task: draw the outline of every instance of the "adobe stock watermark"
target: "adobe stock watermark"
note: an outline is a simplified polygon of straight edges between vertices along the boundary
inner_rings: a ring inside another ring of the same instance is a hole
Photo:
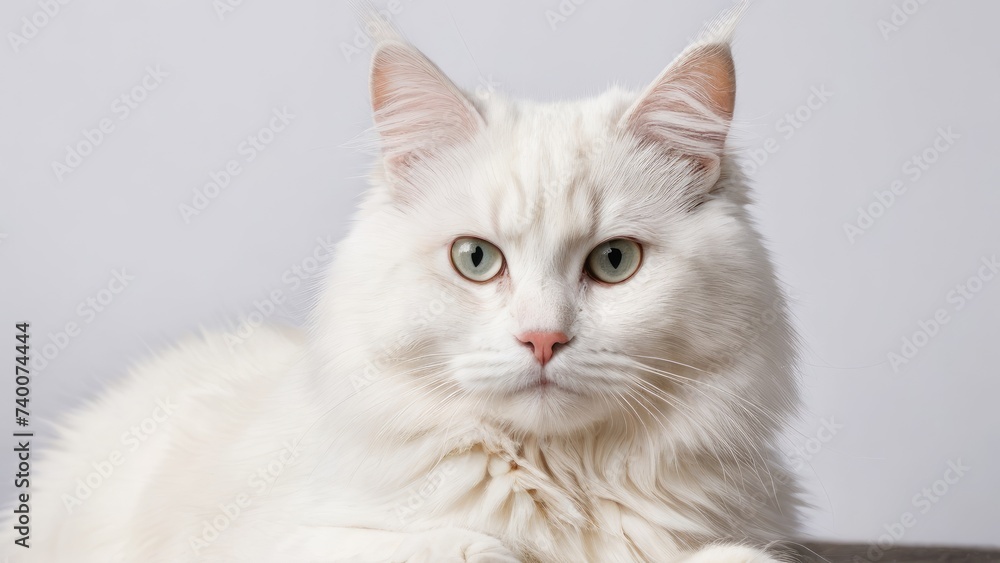
[[[104,286],[94,294],[86,298],[78,304],[75,310],[83,324],[71,320],[54,333],[47,333],[48,342],[41,345],[31,359],[31,369],[39,373],[64,350],[68,347],[72,340],[80,336],[85,325],[91,324],[99,314],[106,310],[112,303],[134,280],[135,276],[128,273],[126,268],[112,270],[111,276]]]
[[[250,135],[236,147],[237,158],[230,159],[219,169],[208,174],[210,180],[201,187],[193,189],[193,195],[191,201],[179,204],[178,211],[185,224],[190,224],[192,220],[200,214],[228,188],[234,179],[243,173],[245,166],[254,160],[274,142],[280,132],[284,131],[295,118],[286,106],[272,108],[270,117],[266,124],[254,133]]]
[[[746,163],[745,169],[746,175],[753,176],[769,161],[771,157],[780,151],[783,143],[792,139],[804,125],[828,104],[835,94],[822,84],[811,86],[809,94],[804,102],[791,111],[786,113],[774,123],[774,129],[775,133],[764,140],[759,147],[743,151]]]
[[[107,141],[108,137],[116,131],[117,125],[113,117],[104,117],[98,121],[95,127],[81,130],[81,138],[74,143],[65,145],[65,156],[60,160],[53,160],[50,165],[58,182],[63,182],[64,177],[78,169],[95,150]],[[149,97],[150,93],[158,88],[169,74],[158,64],[154,66],[147,66],[141,79],[131,88],[114,99],[110,105],[110,113],[120,122],[127,120],[140,105]]]
[[[544,15],[552,31],[554,31],[561,25],[567,22],[572,16],[576,14],[578,8],[587,2],[587,0],[560,0],[557,5],[545,11]]]
[[[820,418],[818,427],[803,442],[793,443],[789,439],[789,447],[782,451],[786,464],[766,469],[766,473],[757,473],[764,488],[750,492],[745,501],[736,505],[736,509],[743,515],[749,518],[759,517],[758,507],[762,504],[778,502],[776,495],[778,489],[775,485],[786,485],[793,484],[797,476],[829,443],[833,441],[845,425],[837,423],[834,416]],[[752,465],[751,469],[756,470]]]
[[[738,365],[745,355],[745,351],[751,348],[778,325],[779,321],[784,322],[787,306],[785,301],[793,301],[798,299],[791,289],[786,295],[775,298],[760,314],[741,322],[736,331],[743,336],[739,342],[724,350],[709,363],[707,367],[708,371],[715,373],[730,369]]]
[[[316,238],[317,243],[310,254],[288,267],[281,275],[281,279],[291,291],[297,291],[304,282],[316,279],[324,273],[325,267],[331,260],[336,246],[336,242],[330,235]]]
[[[436,466],[419,484],[408,491],[406,497],[401,504],[397,505],[395,512],[400,523],[405,524],[427,501],[434,493],[438,491],[449,476],[453,475],[458,471],[453,460],[445,460]]]
[[[253,302],[254,309],[242,318],[233,331],[227,331],[224,337],[227,344],[231,349],[241,345],[255,333],[257,329],[264,325],[268,319],[278,312],[289,299],[286,289],[281,287],[270,290],[265,298]],[[304,282],[314,279],[323,273],[326,265],[332,259],[335,241],[328,235],[326,238],[317,237],[317,243],[312,252],[299,261],[288,267],[281,275],[281,279],[290,291],[297,291]]]
[[[820,427],[800,445],[791,445],[789,449],[785,451],[785,456],[788,462],[789,469],[793,472],[798,473],[822,451],[825,445],[832,441],[845,426],[837,423],[834,416],[820,418]]]
[[[218,510],[215,515],[202,521],[200,534],[189,536],[189,546],[196,556],[200,556],[202,550],[208,547],[220,537],[243,513],[258,498],[266,494],[277,479],[301,454],[299,442],[286,441],[282,445],[282,449],[266,464],[251,472],[246,481],[246,489],[234,495],[229,502],[224,502],[217,505]]]
[[[941,477],[922,489],[912,497],[911,502],[913,509],[902,512],[896,520],[883,526],[884,532],[869,546],[866,552],[867,560],[855,555],[852,559],[852,563],[874,563],[879,561],[892,549],[904,540],[909,530],[916,526],[919,520],[918,515],[925,515],[970,471],[972,467],[965,465],[960,458],[955,460],[948,460],[946,468]]]
[[[964,309],[984,288],[986,283],[994,279],[1000,271],[1000,261],[995,255],[982,257],[975,274],[955,286],[946,294],[945,299],[948,306],[939,308],[928,319],[922,319],[917,322],[917,330],[909,336],[902,337],[899,349],[888,353],[887,358],[895,374],[899,373],[902,367],[911,361],[928,345],[932,338],[940,334],[944,326],[951,322],[953,313]]]
[[[253,301],[253,310],[243,317],[233,331],[227,331],[224,336],[227,345],[232,349],[243,344],[272,316],[282,309],[287,300],[285,292],[280,288],[276,288],[269,291],[265,298]]]
[[[414,313],[410,321],[410,329],[403,332],[400,338],[383,343],[380,350],[373,355],[374,360],[367,360],[360,374],[356,373],[350,375],[350,381],[357,394],[377,381],[382,374],[396,363],[401,352],[413,344],[417,335],[422,333],[426,327],[438,320],[450,304],[455,303],[455,298],[443,287],[424,307]]]
[[[917,183],[924,175],[943,155],[951,150],[961,136],[953,131],[951,127],[943,127],[938,129],[935,137],[927,147],[909,157],[901,166],[901,173],[904,178],[898,178],[892,181],[886,190],[874,190],[873,201],[864,206],[857,208],[857,218],[852,222],[842,223],[842,228],[849,243],[854,244],[859,237],[867,232],[895,203],[898,197],[906,194],[910,186]]]
[[[818,426],[804,441],[793,444],[789,438],[789,446],[782,451],[786,464],[766,468],[766,472],[758,472],[757,474],[762,488],[747,490],[742,501],[733,506],[739,514],[751,519],[759,517],[759,505],[782,502],[777,495],[780,489],[777,485],[785,486],[794,484],[798,475],[844,429],[845,425],[838,423],[834,416],[820,418]],[[757,473],[754,464],[748,467]]]
[[[351,63],[355,57],[367,53],[373,46],[375,36],[379,34],[378,22],[369,20],[362,25],[356,25],[351,40],[340,42],[339,47],[346,62]],[[405,9],[404,0],[388,0],[383,8],[377,10],[377,14],[386,22],[391,23]],[[405,0],[407,4],[412,0]]]
[[[150,414],[137,423],[132,425],[120,435],[120,441],[123,449],[114,449],[103,459],[91,463],[93,471],[84,476],[77,479],[73,494],[65,493],[61,497],[65,510],[70,514],[88,499],[106,482],[114,475],[117,469],[125,463],[130,454],[134,453],[173,415],[178,405],[171,402],[170,397],[155,400],[154,406]]]
[[[889,41],[892,36],[900,31],[910,20],[914,16],[919,12],[922,6],[926,4],[929,0],[904,0],[893,5],[888,18],[880,18],[877,22],[877,26],[885,41]]]
[[[8,32],[8,42],[15,54],[19,53],[22,47],[26,45],[54,20],[62,11],[63,6],[70,4],[71,0],[37,0],[37,5],[39,9],[30,15],[21,18],[21,26],[15,31]]]

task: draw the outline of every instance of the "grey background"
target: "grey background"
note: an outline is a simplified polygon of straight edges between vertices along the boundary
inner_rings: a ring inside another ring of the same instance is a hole
[[[797,2],[760,0],[748,11],[735,48],[739,78],[737,141],[750,161],[766,146],[774,153],[752,173],[759,200],[754,209],[787,287],[804,341],[802,371],[806,407],[785,448],[806,484],[815,509],[809,513],[808,530],[819,537],[874,542],[910,511],[915,521],[901,542],[1000,544],[1000,430],[995,407],[1000,386],[1000,281],[984,281],[974,299],[958,310],[948,293],[977,273],[981,259],[1000,252],[996,88],[1000,83],[996,29],[1000,8],[995,2],[889,1]],[[16,52],[9,42],[0,48],[2,135],[0,139],[0,310],[8,364],[13,362],[13,322],[31,320],[36,355],[47,342],[67,341],[33,380],[33,427],[86,400],[135,361],[200,327],[238,326],[273,291],[286,300],[267,321],[299,322],[311,296],[290,268],[311,265],[318,238],[338,240],[360,192],[370,156],[350,147],[369,125],[366,84],[368,49],[346,58],[342,46],[355,40],[356,24],[345,4],[314,0],[287,2],[247,0],[221,18],[211,2],[70,2]],[[640,87],[650,81],[727,2],[562,1],[566,19],[551,25],[547,11],[559,12],[560,0],[471,3],[400,0],[395,23],[463,87],[546,100],[587,96],[614,82]],[[296,117],[203,211],[186,224],[177,208],[238,154],[240,142],[266,124],[273,108],[284,106]],[[76,170],[57,180],[51,164],[107,117],[116,127]],[[899,178],[907,188],[864,234],[850,242],[842,227]],[[940,309],[950,318],[897,373],[887,357]],[[111,107],[115,99],[141,82],[148,64],[169,73],[124,121]],[[933,143],[939,128],[950,128],[960,137],[914,182],[903,165]],[[78,310],[122,268],[135,279],[98,314]],[[0,5],[0,31],[16,33],[40,8],[35,1],[17,0]],[[938,498],[932,486],[958,460],[971,469]],[[890,21],[895,6],[915,10],[896,31],[880,31],[880,20]],[[833,93],[818,109],[802,110],[815,86]],[[797,109],[808,117],[789,139],[783,117]],[[914,497],[929,487],[936,499],[924,513]],[[4,405],[13,402],[13,381],[0,385]],[[76,337],[59,336],[69,321],[81,327]],[[13,455],[4,455],[1,467],[13,474]],[[3,427],[14,430],[13,405]]]

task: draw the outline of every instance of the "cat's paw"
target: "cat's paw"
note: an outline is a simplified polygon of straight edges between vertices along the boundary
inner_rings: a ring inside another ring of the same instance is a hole
[[[751,547],[735,545],[716,545],[703,548],[682,558],[678,563],[786,563],[766,551]]]
[[[519,559],[515,554],[504,546],[501,541],[491,536],[460,528],[446,528],[416,534],[404,541],[392,557],[392,562],[424,563],[519,563]]]

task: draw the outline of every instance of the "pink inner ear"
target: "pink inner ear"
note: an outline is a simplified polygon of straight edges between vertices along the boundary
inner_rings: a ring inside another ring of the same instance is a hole
[[[437,147],[470,139],[483,123],[477,111],[452,82],[431,62],[415,49],[402,43],[391,42],[379,46],[374,54],[371,75],[371,92],[375,123],[382,139],[383,155],[390,166],[405,166],[422,153],[431,152]]]
[[[711,110],[728,120],[732,118],[735,104],[736,85],[735,80],[735,68],[730,49],[727,45],[713,45],[694,52],[689,60],[678,69],[678,74],[672,79],[679,82],[692,84],[695,91],[700,89]]]
[[[624,120],[626,125],[640,135],[692,156],[710,161],[716,160],[723,150],[735,104],[735,69],[729,47],[724,44],[713,44],[694,48],[683,54],[661,74],[626,114]]]

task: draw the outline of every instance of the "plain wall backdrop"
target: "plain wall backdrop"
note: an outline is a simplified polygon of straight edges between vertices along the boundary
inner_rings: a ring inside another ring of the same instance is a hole
[[[36,451],[52,436],[44,425],[122,375],[129,365],[201,326],[219,329],[258,321],[301,323],[317,265],[327,262],[326,246],[344,235],[373,156],[352,147],[371,124],[366,87],[370,48],[346,4],[315,0],[98,1],[16,0],[1,5],[0,90],[0,322],[6,323],[0,361],[14,364],[14,322],[31,321],[36,366],[30,400]],[[758,203],[753,208],[787,288],[803,342],[802,379],[806,406],[783,448],[809,492],[808,531],[819,537],[871,542],[889,530],[903,530],[901,541],[1000,545],[1000,423],[996,415],[1000,388],[1000,191],[997,180],[1000,3],[985,1],[856,0],[831,2],[759,1],[752,6],[737,33],[738,103],[735,137],[753,178]],[[395,0],[392,20],[464,89],[547,100],[586,97],[615,82],[642,88],[729,2],[574,0],[482,2]],[[0,382],[5,431],[15,431],[12,376]],[[225,189],[204,189],[232,160],[237,163]],[[0,473],[14,475],[14,456],[1,446]]]

